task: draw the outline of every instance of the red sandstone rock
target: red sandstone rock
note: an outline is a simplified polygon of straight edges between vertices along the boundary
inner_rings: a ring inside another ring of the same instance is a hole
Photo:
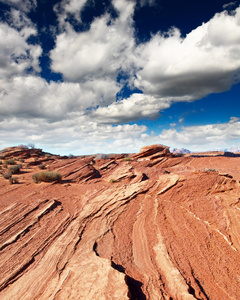
[[[181,299],[239,300],[240,292],[240,203],[239,199],[240,189],[240,157],[209,156],[193,157],[171,157],[163,146],[150,146],[140,153],[144,159],[164,151],[165,156],[147,160],[126,160],[102,159],[94,161],[92,157],[84,158],[64,159],[56,158],[48,163],[48,169],[60,172],[63,176],[62,183],[45,183],[35,184],[30,177],[39,170],[37,166],[29,166],[27,161],[23,163],[23,173],[17,176],[20,184],[11,184],[1,176],[0,184],[0,299],[6,300],[55,299]],[[114,183],[108,182],[112,178]]]
[[[157,144],[156,145],[146,146],[145,146],[141,148],[139,153],[132,155],[131,157],[136,159],[141,158],[149,157],[155,154],[155,158],[159,158],[160,156],[164,156],[168,153],[170,153],[169,151],[169,147]],[[157,156],[156,154],[157,152]]]
[[[42,149],[38,149],[34,148],[30,149],[17,147],[8,147],[10,148],[6,148],[0,151],[0,156],[2,156],[7,159],[11,157],[20,157],[24,159],[31,157],[38,157],[43,156]]]

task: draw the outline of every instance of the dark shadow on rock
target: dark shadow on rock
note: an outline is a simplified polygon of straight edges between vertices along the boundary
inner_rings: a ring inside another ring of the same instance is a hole
[[[129,291],[128,296],[130,300],[146,300],[146,297],[141,288],[143,284],[139,281],[138,281],[131,277],[127,275],[125,277],[125,281],[129,289]],[[111,262],[111,266],[117,271],[125,274],[125,268],[121,265],[115,264],[112,260]]]
[[[146,297],[141,288],[142,287],[142,283],[136,280],[131,277],[126,275],[126,284],[128,285],[129,289],[129,293],[128,297],[132,300],[146,300]]]

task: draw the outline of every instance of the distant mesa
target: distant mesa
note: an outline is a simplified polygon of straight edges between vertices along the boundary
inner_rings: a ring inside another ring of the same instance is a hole
[[[234,147],[232,148],[224,149],[225,152],[239,153],[240,151],[240,147]]]
[[[177,149],[179,148],[173,148],[171,151],[172,153],[177,154],[187,154],[191,153],[191,151],[187,149],[183,148]]]

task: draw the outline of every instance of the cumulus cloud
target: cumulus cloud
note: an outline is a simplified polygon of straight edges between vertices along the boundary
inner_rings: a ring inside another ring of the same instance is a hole
[[[188,34],[186,38],[182,38],[179,30],[175,28],[171,30],[166,34],[159,33],[153,36],[149,42],[140,45],[137,50],[139,55],[139,65],[140,71],[137,72],[137,77],[134,85],[145,93],[158,97],[174,97],[176,101],[196,100],[212,93],[218,93],[230,89],[233,84],[239,82],[240,62],[240,9],[239,7],[234,15],[229,15],[225,12],[216,14],[210,21],[200,26]]]
[[[4,79],[8,79],[16,75],[22,74],[26,72],[26,70],[32,69],[37,72],[41,71],[40,70],[39,63],[39,58],[42,52],[41,46],[37,45],[31,45],[27,43],[27,39],[32,35],[36,35],[36,30],[33,24],[27,19],[25,15],[15,10],[11,10],[11,23],[13,23],[15,28],[11,27],[7,24],[3,23],[0,23],[0,78]]]
[[[159,143],[173,147],[184,147],[194,151],[202,151],[218,149],[233,146],[240,143],[240,122],[239,118],[233,117],[226,123],[198,126],[184,127],[180,130],[173,127],[168,130],[164,130],[158,135],[152,134],[150,135],[146,133],[148,127],[135,124],[131,125],[126,124],[114,126],[106,124],[100,124],[88,118],[89,117],[84,115],[76,118],[48,123],[45,119],[37,118],[32,119],[18,118],[0,119],[0,142],[3,147],[11,145],[26,144],[32,142],[48,151],[59,154],[67,154],[71,153],[78,154],[85,154],[105,152],[106,153],[120,153],[137,152],[143,145]]]
[[[159,117],[159,111],[170,107],[171,99],[164,98],[162,99],[156,99],[155,97],[142,94],[134,93],[129,98],[125,99],[115,102],[110,105],[106,107],[101,107],[91,113],[90,117],[97,118],[98,122],[107,123],[119,123],[135,121],[146,118],[150,118],[153,119]]]
[[[133,65],[134,59],[133,51],[134,45],[132,22],[132,15],[134,11],[134,3],[130,1],[114,0],[113,4],[119,15],[116,20],[111,20],[110,15],[106,13],[104,16],[97,18],[93,21],[89,30],[84,32],[75,32],[73,28],[69,25],[64,32],[57,36],[56,42],[56,46],[51,52],[52,70],[63,74],[65,80],[72,81],[83,81],[95,78],[116,78],[120,71],[130,71],[129,67]]]
[[[115,104],[115,97],[110,97],[104,103],[109,107],[102,107],[92,112],[92,116],[106,122],[117,122],[121,123],[140,119],[142,117],[156,117],[161,109],[167,108],[175,101],[192,101],[213,93],[218,93],[230,89],[233,84],[239,82],[240,60],[240,21],[240,8],[236,9],[236,13],[231,15],[224,12],[216,14],[209,22],[203,24],[188,34],[186,38],[182,38],[180,30],[173,28],[167,33],[160,33],[153,35],[150,41],[136,46],[134,38],[134,29],[132,17],[135,7],[133,2],[127,1],[114,0],[113,5],[120,15],[114,20],[110,20],[110,15],[106,14],[94,20],[91,25],[89,30],[84,32],[77,32],[68,24],[65,31],[58,35],[56,41],[56,47],[51,51],[52,67],[53,71],[61,73],[66,81],[84,83],[101,78],[115,80],[121,72],[128,74],[128,84],[143,91],[144,96],[134,95]]]
[[[240,118],[232,117],[229,122],[225,123],[204,125],[200,126],[196,126],[182,127],[180,131],[175,128],[167,129],[163,130],[160,135],[155,136],[151,136],[147,134],[144,134],[144,138],[146,142],[151,143],[157,142],[169,145],[173,148],[176,147],[181,147],[190,148],[191,151],[197,151],[201,150],[204,151],[209,150],[220,149],[240,141]]]
[[[71,153],[78,154],[85,154],[105,152],[106,153],[113,153],[134,152],[138,146],[141,138],[143,132],[147,130],[146,126],[130,125],[120,125],[116,126],[108,125],[100,125],[93,121],[88,120],[86,116],[81,117],[76,119],[62,120],[52,123],[48,123],[43,119],[33,119],[15,118],[0,120],[0,142],[2,147],[12,145],[33,143],[37,146],[43,147],[44,151],[49,151],[58,154],[67,154]]]
[[[63,1],[56,5],[55,8],[55,12],[57,13],[58,17],[59,25],[63,28],[65,27],[67,18],[70,16],[72,16],[79,22],[81,22],[81,11],[85,5],[87,1],[88,0],[63,0]]]
[[[37,1],[35,0],[1,0],[0,2],[4,3],[5,4],[9,5],[18,9],[24,12],[28,12],[35,9],[37,5]]]
[[[87,82],[80,85],[79,83],[59,82],[53,82],[48,83],[40,77],[28,75],[30,76],[16,76],[10,80],[6,81],[0,81],[1,91],[0,112],[0,116],[10,116],[10,115],[29,117],[44,118],[49,121],[58,120],[80,115],[88,108],[98,106],[102,101],[104,104],[109,101],[109,97],[112,99],[115,95],[118,88],[113,81],[96,80],[91,82]]]
[[[198,27],[183,38],[179,29],[173,29],[166,33],[155,34],[148,42],[135,45],[133,16],[135,7],[134,1],[120,0],[112,0],[113,6],[118,13],[116,19],[111,19],[109,13],[95,19],[88,30],[83,32],[76,32],[68,21],[68,16],[72,15],[80,22],[81,11],[87,1],[64,0],[58,8],[58,15],[61,29],[61,33],[56,36],[56,44],[50,54],[52,71],[63,74],[63,82],[48,82],[40,76],[39,58],[43,52],[40,46],[29,44],[28,40],[31,35],[37,34],[36,28],[23,12],[28,10],[17,11],[12,9],[9,24],[0,22],[0,141],[2,146],[8,146],[10,141],[19,144],[32,142],[50,151],[64,153],[68,152],[85,153],[108,152],[134,152],[146,144],[161,143],[176,147],[196,148],[209,146],[209,148],[222,146],[226,142],[238,141],[240,132],[240,120],[233,117],[228,123],[200,126],[184,127],[179,131],[173,124],[171,129],[162,131],[160,135],[148,134],[146,126],[130,125],[111,125],[158,117],[160,111],[169,108],[175,101],[192,101],[210,94],[227,90],[235,83],[239,82],[240,60],[240,7],[231,16],[225,12],[217,14],[208,22]],[[116,102],[116,95],[124,84],[131,88],[137,88],[142,91]],[[120,75],[124,75],[125,82],[118,82]]]

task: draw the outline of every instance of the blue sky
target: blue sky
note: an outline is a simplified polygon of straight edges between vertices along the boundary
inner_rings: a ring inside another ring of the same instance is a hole
[[[138,152],[141,146],[158,143],[167,145],[173,148],[185,148],[195,151],[202,151],[240,147],[240,14],[239,1],[230,1],[214,0],[210,1],[150,0],[107,0],[103,1],[91,0],[0,0],[0,138],[1,148],[15,145],[32,143],[46,151],[61,154],[77,154]]]

